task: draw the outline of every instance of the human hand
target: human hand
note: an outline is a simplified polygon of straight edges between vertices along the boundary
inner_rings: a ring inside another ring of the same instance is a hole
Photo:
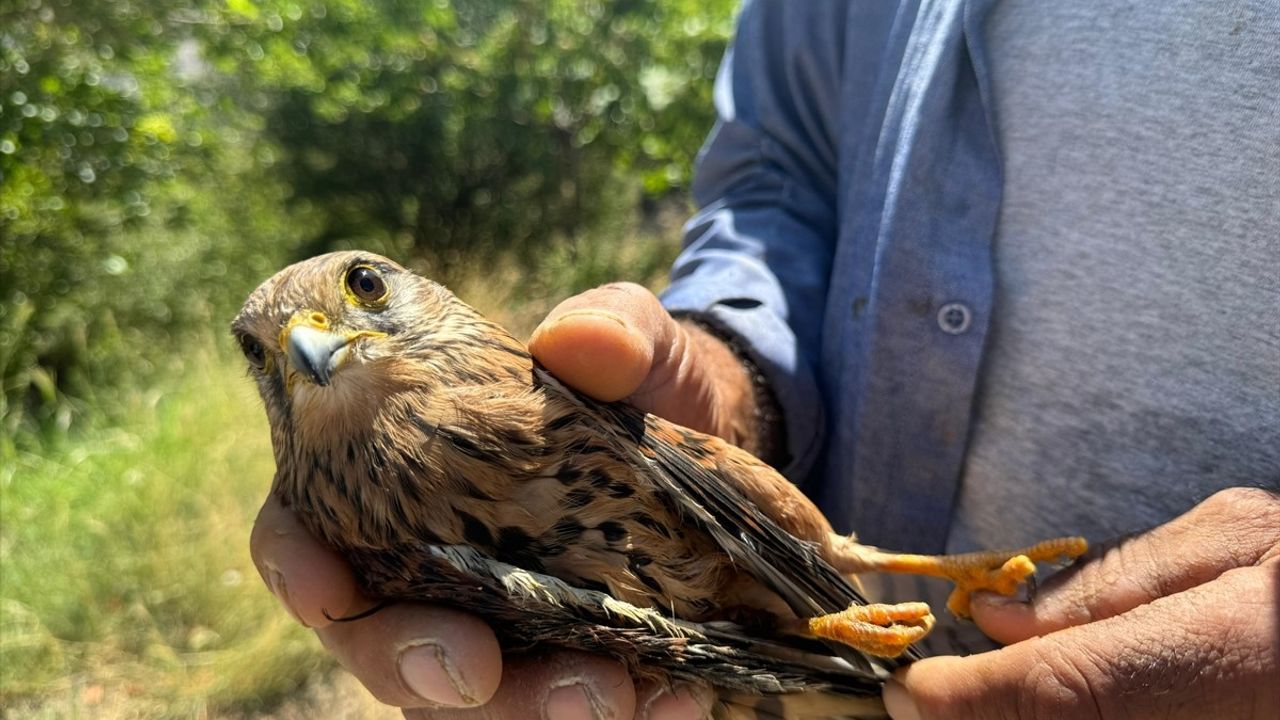
[[[334,623],[327,619],[356,613],[373,605],[358,592],[352,569],[339,555],[312,538],[293,513],[269,497],[256,521],[250,548],[262,577],[296,620],[314,629],[327,649],[382,702],[406,709],[405,717],[423,720],[523,719],[539,714],[548,720],[608,719],[691,720],[705,716],[712,699],[708,689],[688,687],[673,693],[653,683],[635,685],[621,664],[607,657],[560,650],[534,656],[504,658],[492,629],[478,617],[451,608],[400,602],[357,622]],[[639,407],[689,426],[745,443],[753,398],[749,377],[732,352],[719,341],[694,326],[675,322],[651,293],[638,285],[615,283],[568,299],[551,312],[529,341],[532,353],[561,380],[601,400],[629,399]]]
[[[580,391],[604,401],[627,400],[639,408],[689,428],[716,435],[752,452],[762,440],[756,436],[754,387],[741,359],[721,341],[693,324],[675,321],[650,291],[633,283],[614,283],[569,298],[553,309],[528,341],[531,352],[552,374]]]
[[[894,720],[1018,718],[1124,718],[1128,720],[1212,717],[1216,719],[1280,718],[1280,497],[1259,489],[1233,488],[1219,492],[1172,522],[1103,549],[1099,556],[1047,580],[1030,604],[988,594],[974,597],[973,612],[979,627],[994,639],[1010,644],[1001,650],[965,657],[939,657],[923,660],[899,671],[886,688],[885,702]]]

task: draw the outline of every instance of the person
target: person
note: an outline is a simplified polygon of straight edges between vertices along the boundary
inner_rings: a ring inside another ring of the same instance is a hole
[[[529,341],[535,356],[566,382],[600,399],[623,399],[685,425],[723,435],[774,462],[816,499],[839,528],[892,549],[933,552],[1020,545],[1045,536],[1080,533],[1103,543],[1089,560],[1051,577],[1029,600],[979,596],[973,625],[944,624],[930,640],[935,656],[903,669],[885,688],[893,718],[1280,717],[1280,498],[1280,367],[1280,5],[1273,3],[1057,3],[1011,0],[796,3],[761,0],[745,4],[714,90],[719,119],[700,157],[694,192],[700,206],[661,302],[638,285],[612,284],[569,299],[553,310]],[[697,718],[707,711],[705,689],[638,686],[609,659],[559,651],[504,659],[486,623],[457,609],[400,603],[359,622],[332,624],[325,618],[364,608],[346,564],[306,534],[289,512],[269,499],[257,521],[251,547],[265,579],[284,603],[376,697],[417,718]],[[890,579],[877,590],[895,600],[940,598],[946,587]]]

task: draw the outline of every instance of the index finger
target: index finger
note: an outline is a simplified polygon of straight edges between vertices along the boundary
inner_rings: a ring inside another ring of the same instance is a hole
[[[343,617],[368,605],[358,590],[354,574],[349,564],[337,553],[314,538],[301,523],[295,513],[283,506],[273,493],[265,502],[256,519],[250,539],[250,551],[255,565],[264,581],[293,617],[306,627],[319,628],[330,624],[330,617]]]
[[[1280,673],[1280,563],[1280,559],[1230,571],[1211,582],[1157,600],[1111,618],[1028,640],[994,651],[966,657],[939,657],[922,660],[899,671],[885,686],[885,705],[895,720],[981,720],[987,718],[1111,718],[1179,720],[1206,717],[1280,717],[1280,694],[1275,692],[1275,679]]]
[[[1007,643],[1118,615],[1148,602],[1207,583],[1231,568],[1250,566],[1280,546],[1280,497],[1256,488],[1234,488],[1220,491],[1173,521],[1100,550],[1100,556],[1052,576],[1042,584],[1031,604],[985,592],[975,596],[972,608],[975,621],[984,632],[997,641]]]

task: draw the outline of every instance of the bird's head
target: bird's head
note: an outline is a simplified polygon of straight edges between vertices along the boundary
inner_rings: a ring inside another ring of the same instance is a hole
[[[329,425],[346,418],[358,422],[378,401],[407,386],[426,388],[448,379],[439,376],[444,366],[434,361],[434,356],[450,346],[451,329],[473,324],[478,315],[444,288],[376,254],[355,251],[330,253],[291,265],[264,282],[250,295],[231,327],[276,426],[279,419],[297,423],[309,419]]]
[[[431,496],[433,484],[448,476],[444,468],[469,457],[446,442],[433,442],[440,425],[465,425],[459,416],[473,408],[470,398],[506,398],[492,388],[499,383],[532,382],[532,361],[522,344],[435,282],[414,274],[388,259],[366,252],[337,252],[299,262],[278,272],[252,292],[231,326],[267,409],[277,464],[273,490],[296,508],[325,508],[325,513],[303,512],[304,522],[336,548],[349,541],[364,547],[384,547],[406,533],[426,532],[426,525],[452,522],[423,509],[411,523],[395,513]],[[494,413],[499,417],[510,415],[507,402]]]

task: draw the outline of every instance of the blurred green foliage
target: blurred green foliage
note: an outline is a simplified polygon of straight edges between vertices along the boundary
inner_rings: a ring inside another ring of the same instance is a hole
[[[96,416],[86,408],[124,408],[125,394],[179,360],[191,331],[220,330],[250,288],[288,260],[334,248],[360,246],[419,261],[447,280],[473,264],[513,256],[534,264],[550,254],[575,258],[602,242],[621,241],[639,206],[687,184],[692,157],[711,122],[711,81],[731,25],[732,0],[472,0],[468,2],[364,0],[127,0],[5,0],[0,6],[0,415],[7,443],[29,430],[55,431]]]
[[[218,717],[267,710],[332,665],[311,635],[292,624],[260,585],[243,547],[272,469],[264,418],[231,353],[225,326],[249,290],[274,270],[302,256],[343,247],[363,247],[392,255],[442,280],[487,314],[522,334],[566,294],[616,278],[655,283],[673,256],[681,208],[668,201],[687,185],[693,156],[711,122],[711,81],[728,33],[734,0],[552,0],[392,1],[384,0],[0,0],[0,610],[0,717]]]

